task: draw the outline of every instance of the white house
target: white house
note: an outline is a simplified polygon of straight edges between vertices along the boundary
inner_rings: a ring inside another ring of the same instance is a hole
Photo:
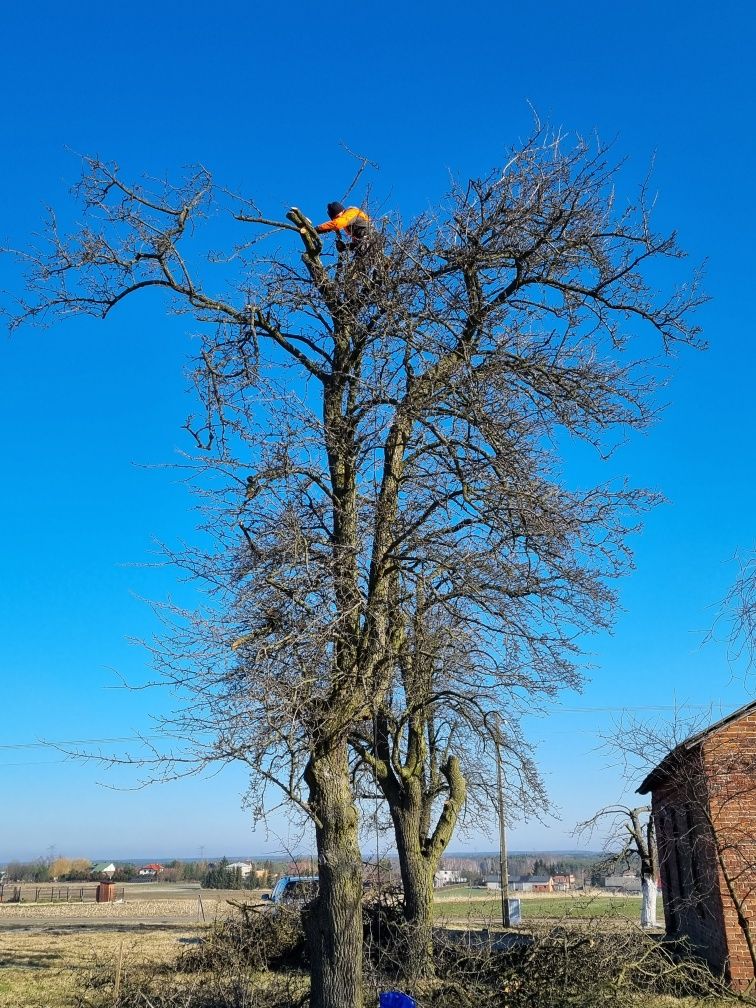
[[[445,870],[439,870],[434,873],[434,888],[440,888],[446,885],[466,882],[467,880],[459,871]]]
[[[242,878],[246,878],[253,872],[253,866],[251,863],[243,862],[235,862],[227,865],[227,870],[232,871],[237,869],[240,871]]]

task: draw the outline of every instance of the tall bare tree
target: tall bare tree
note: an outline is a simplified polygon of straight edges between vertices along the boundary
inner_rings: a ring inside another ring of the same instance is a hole
[[[350,782],[349,745],[355,727],[386,711],[406,631],[404,600],[416,598],[419,580],[429,605],[465,628],[487,660],[461,670],[457,695],[495,698],[498,690],[576,683],[576,637],[609,622],[615,599],[609,581],[629,567],[627,532],[654,496],[619,484],[569,488],[560,468],[559,447],[572,437],[606,450],[629,429],[645,428],[651,418],[652,354],[697,340],[689,313],[701,300],[694,283],[658,298],[649,282],[654,261],[681,257],[674,236],[652,232],[645,188],[635,203],[616,206],[617,171],[604,148],[538,131],[499,170],[453,190],[437,210],[404,227],[395,219],[375,227],[371,238],[330,256],[306,216],[292,208],[285,221],[270,220],[250,201],[222,192],[202,169],[180,187],[131,185],[112,164],[87,159],[79,192],[85,217],[73,234],[62,235],[52,219],[47,248],[22,253],[29,268],[28,292],[16,319],[47,321],[77,313],[106,317],[123,299],[153,289],[164,291],[173,310],[189,314],[204,334],[195,375],[204,417],[188,424],[214,473],[211,528],[219,545],[180,559],[212,592],[203,611],[183,614],[156,656],[162,678],[182,695],[170,726],[188,749],[166,755],[167,767],[211,759],[245,758],[259,781],[273,783],[315,823],[321,887],[312,927],[312,1004],[317,1008],[357,1008],[361,1002],[361,886],[357,812]],[[225,208],[247,234],[226,256],[210,255],[202,242],[204,219]]]
[[[577,835],[590,836],[598,829],[606,829],[605,848],[607,855],[601,866],[608,872],[623,868],[638,867],[640,872],[642,900],[641,911],[641,927],[654,929],[657,925],[657,906],[659,865],[654,822],[650,806],[633,807],[622,805],[613,805],[601,809],[592,817],[576,826]]]

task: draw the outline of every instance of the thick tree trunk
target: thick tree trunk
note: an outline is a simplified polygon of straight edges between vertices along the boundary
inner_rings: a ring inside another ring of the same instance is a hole
[[[657,888],[656,881],[652,878],[648,876],[643,876],[641,881],[642,893],[641,926],[644,928],[655,928],[657,925]]]
[[[429,977],[434,974],[432,929],[433,879],[438,859],[432,860],[422,851],[420,843],[420,809],[392,809],[400,870],[404,893],[405,915],[407,926],[408,955],[405,967],[405,974],[412,978]]]
[[[315,814],[319,878],[319,895],[308,923],[311,951],[311,1008],[362,1008],[362,916],[361,911],[362,875],[357,826],[358,820],[350,786],[346,745],[337,745],[324,752],[312,755],[306,772],[310,804]]]

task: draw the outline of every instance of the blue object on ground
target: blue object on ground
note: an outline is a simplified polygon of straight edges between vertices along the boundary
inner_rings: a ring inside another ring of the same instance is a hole
[[[380,993],[379,1002],[379,1008],[417,1008],[417,1002],[410,996],[401,992],[389,992]]]

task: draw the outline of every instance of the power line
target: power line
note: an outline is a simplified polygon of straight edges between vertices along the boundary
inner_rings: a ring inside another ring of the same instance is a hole
[[[614,713],[663,712],[691,710],[729,709],[730,705],[717,700],[709,703],[692,703],[684,702],[672,704],[629,705],[575,706],[555,705],[542,715],[551,717],[559,713]],[[155,734],[151,735],[145,735],[104,738],[84,738],[67,740],[23,742],[0,744],[0,751],[12,751],[30,749],[47,749],[59,747],[119,744],[124,743],[136,743],[154,740],[166,739],[177,740],[175,736]]]
[[[8,767],[24,767],[48,765],[60,765],[69,761],[63,759],[58,760],[27,761],[11,762],[0,762],[0,769]]]
[[[555,714],[562,712],[569,713],[599,713],[603,712],[622,713],[632,713],[646,711],[670,711],[727,709],[731,705],[718,701],[707,703],[682,703],[662,705],[585,706],[568,706],[556,705],[550,709],[547,716],[551,717]]]
[[[39,741],[8,744],[0,744],[0,750],[11,750],[34,749],[40,748],[45,749],[77,745],[113,744],[120,743],[130,743],[160,739],[176,738],[168,735],[142,735],[138,736],[105,738]]]

